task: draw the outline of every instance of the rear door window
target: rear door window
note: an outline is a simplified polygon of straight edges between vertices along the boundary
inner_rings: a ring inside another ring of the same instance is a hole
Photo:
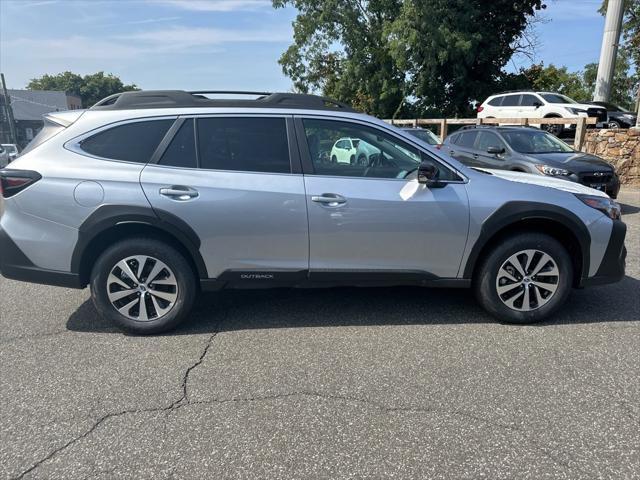
[[[174,119],[165,119],[161,120],[150,120],[123,124],[104,130],[80,142],[80,148],[90,154],[101,158],[142,163],[147,163],[150,159],[159,144],[173,123]]]
[[[509,95],[505,96],[501,105],[503,107],[516,106],[520,105],[519,104],[520,95]]]
[[[458,138],[456,144],[469,149],[473,148],[474,143],[478,132],[476,131],[467,131],[458,134]]]
[[[185,121],[176,134],[169,145],[158,163],[164,165],[185,168],[197,168],[197,162],[194,131],[194,119],[190,118]]]
[[[198,154],[201,168],[205,169],[275,173],[291,173],[286,124],[284,118],[232,117],[212,117],[197,119]]]

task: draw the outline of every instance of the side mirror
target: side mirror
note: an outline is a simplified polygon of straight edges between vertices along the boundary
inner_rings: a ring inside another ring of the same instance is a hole
[[[536,109],[544,105],[541,102],[537,101],[535,101],[534,103],[533,101],[533,105]]]
[[[422,161],[418,169],[418,173],[417,177],[420,184],[424,184],[429,188],[439,188],[444,186],[446,184],[439,182],[439,171],[437,167],[433,163],[426,161]]]
[[[503,147],[493,146],[489,146],[487,149],[487,153],[496,155],[501,154],[505,152],[505,150]]]

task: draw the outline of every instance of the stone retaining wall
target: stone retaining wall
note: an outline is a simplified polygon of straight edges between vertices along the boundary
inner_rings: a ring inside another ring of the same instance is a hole
[[[621,180],[622,184],[640,186],[640,129],[599,129],[597,130],[591,130],[587,132],[582,151],[600,156],[612,164],[615,168]]]

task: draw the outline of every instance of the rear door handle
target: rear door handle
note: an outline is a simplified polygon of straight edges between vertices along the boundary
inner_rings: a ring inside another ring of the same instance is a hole
[[[160,194],[169,198],[173,200],[184,201],[192,199],[198,197],[199,194],[198,191],[190,187],[184,186],[177,186],[173,185],[175,186],[161,188],[159,192]]]
[[[331,193],[325,193],[319,196],[312,196],[311,199],[314,202],[322,204],[326,206],[335,207],[345,204],[347,200],[340,195]]]

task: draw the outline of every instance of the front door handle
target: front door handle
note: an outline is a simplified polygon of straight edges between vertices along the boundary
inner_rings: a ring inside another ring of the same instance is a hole
[[[184,201],[192,199],[198,197],[199,194],[198,191],[190,187],[184,186],[177,186],[173,185],[175,186],[161,188],[159,192],[160,194],[169,198],[173,200]]]
[[[345,204],[347,200],[340,195],[331,193],[325,193],[319,196],[312,196],[311,199],[314,202],[322,204],[326,206],[332,207],[336,207]]]

